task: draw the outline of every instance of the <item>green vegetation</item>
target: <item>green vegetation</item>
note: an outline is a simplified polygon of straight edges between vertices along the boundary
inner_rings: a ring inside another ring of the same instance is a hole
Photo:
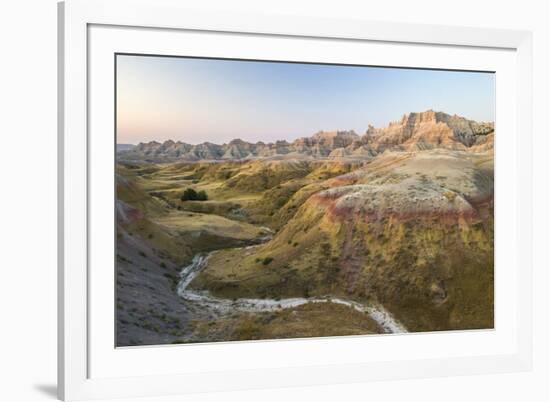
[[[196,191],[192,188],[187,188],[183,193],[181,197],[181,201],[204,201],[208,200],[208,198],[207,194],[204,190]]]
[[[214,296],[231,299],[247,297],[264,298],[306,297],[331,295],[361,302],[378,301],[411,331],[493,327],[493,256],[492,159],[488,157],[426,151],[417,153],[386,153],[362,165],[339,161],[311,160],[269,160],[181,163],[154,165],[118,165],[117,195],[122,203],[117,240],[123,243],[131,233],[132,241],[143,243],[143,255],[175,289],[179,278],[173,268],[187,264],[197,252],[217,250],[189,288],[208,291]],[[243,314],[210,322],[200,319],[194,325],[196,339],[262,339],[268,337],[335,335],[338,330],[322,323],[322,312],[337,323],[336,311],[324,305],[299,309],[272,314]],[[359,329],[347,320],[360,318],[343,313],[341,325],[347,334],[376,332],[377,328]],[[131,265],[132,256],[116,257],[120,263]]]

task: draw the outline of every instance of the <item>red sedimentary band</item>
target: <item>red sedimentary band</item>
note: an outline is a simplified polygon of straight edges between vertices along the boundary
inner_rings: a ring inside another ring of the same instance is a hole
[[[395,221],[408,221],[413,219],[434,220],[446,224],[453,225],[461,220],[468,224],[477,223],[482,219],[479,210],[482,208],[492,207],[494,202],[493,193],[483,197],[471,198],[466,199],[473,208],[463,209],[445,209],[423,208],[400,210],[386,207],[375,210],[366,206],[337,206],[335,201],[349,193],[348,192],[326,191],[311,196],[307,202],[313,207],[325,209],[328,219],[335,222],[350,221],[373,222],[377,222],[383,219],[391,218]]]
[[[494,193],[491,193],[484,196],[474,197],[464,197],[474,208],[487,207],[493,207],[494,205]]]
[[[356,174],[351,173],[349,174],[343,175],[335,177],[336,178],[329,179],[329,183],[330,185],[334,185],[336,187],[342,186],[351,185],[355,184],[359,178]]]
[[[327,209],[327,218],[336,222],[348,221],[368,223],[376,223],[390,218],[394,222],[404,222],[417,219],[424,221],[436,222],[448,225],[454,225],[461,221],[470,224],[476,223],[480,221],[481,217],[475,209],[470,209],[465,211],[451,210],[442,211],[434,210],[398,211],[391,210],[371,211],[362,211],[356,208],[348,207],[338,207],[334,206]]]
[[[127,214],[127,216],[130,222],[135,222],[144,218],[144,215],[142,211],[138,209],[134,208],[132,208],[126,212]]]
[[[404,210],[397,210],[390,208],[381,208],[377,210],[365,207],[349,206],[337,206],[333,199],[325,201],[317,204],[325,206],[327,218],[335,222],[349,221],[369,223],[379,222],[384,219],[390,219],[402,222],[417,219],[435,221],[446,224],[453,225],[460,221],[464,221],[469,224],[478,222],[482,219],[476,208],[470,208],[465,210],[451,209],[437,209],[423,208]]]

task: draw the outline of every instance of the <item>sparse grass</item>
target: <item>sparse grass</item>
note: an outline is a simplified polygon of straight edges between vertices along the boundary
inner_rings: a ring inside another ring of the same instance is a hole
[[[405,204],[403,196],[410,196],[415,209],[439,203],[452,211],[453,206],[442,201],[442,194],[451,204],[458,195],[491,190],[492,159],[480,164],[476,156],[461,157],[420,152],[406,157],[381,156],[368,165],[365,175],[343,180],[343,185],[331,177],[353,170],[352,166],[333,164],[280,162],[274,163],[244,162],[176,164],[126,172],[135,182],[124,190],[125,202],[141,210],[146,217],[125,227],[137,240],[144,239],[157,256],[163,253],[169,261],[179,264],[199,251],[226,248],[210,258],[207,268],[190,285],[195,288],[210,290],[213,294],[228,298],[249,297],[282,297],[323,295],[328,293],[358,300],[373,298],[380,301],[412,330],[484,327],[492,324],[492,264],[487,258],[493,251],[492,212],[488,212],[479,223],[458,224],[449,218],[414,216],[403,220],[397,217]],[[394,186],[395,191],[372,195],[367,189],[360,193],[361,203],[351,205],[353,212],[347,215],[330,201],[313,203],[310,196],[329,188],[365,184],[372,186]],[[266,323],[240,316],[235,337],[276,336],[265,329]],[[228,248],[246,244],[261,235],[260,224],[276,230],[272,241],[249,250]],[[182,191],[190,186],[208,194],[209,201],[179,201]],[[442,302],[430,292],[435,284],[444,288],[448,298]],[[160,193],[167,202],[161,205],[161,197],[144,197],[150,191]],[[290,318],[282,315],[263,319],[271,322]],[[208,325],[214,334],[222,324],[212,323]],[[175,287],[178,276],[165,275]],[[365,216],[369,206],[378,216]],[[483,165],[483,175],[474,173]],[[441,180],[451,191],[443,191]],[[170,208],[175,201],[180,208]]]
[[[376,334],[382,332],[378,325],[366,314],[360,313],[349,307],[328,303],[308,304],[294,308],[271,313],[249,314],[238,314],[230,318],[226,318],[214,321],[197,321],[193,322],[194,332],[194,339],[203,341],[277,339],[311,337]]]
[[[180,279],[176,274],[172,273],[165,273],[162,275],[170,281],[170,283],[171,289],[175,290],[176,289]]]
[[[158,222],[167,227],[180,232],[193,232],[204,231],[220,237],[224,237],[245,240],[255,239],[257,237],[258,229],[256,226],[243,222],[228,219],[217,215],[196,213],[190,214],[175,211],[157,220]]]
[[[117,254],[117,260],[123,262],[130,264],[134,263],[128,258],[127,258],[124,256],[120,254]]]

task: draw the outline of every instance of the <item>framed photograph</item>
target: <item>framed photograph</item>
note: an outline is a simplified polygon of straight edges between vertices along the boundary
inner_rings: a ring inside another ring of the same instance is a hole
[[[153,396],[186,393],[529,370],[531,363],[531,38],[530,32],[298,17],[202,12],[185,9],[178,1],[70,0],[59,4],[59,397],[65,400]]]

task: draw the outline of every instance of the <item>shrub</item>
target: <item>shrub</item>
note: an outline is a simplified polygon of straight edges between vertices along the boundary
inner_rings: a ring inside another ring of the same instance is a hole
[[[198,192],[196,191],[192,188],[187,188],[183,193],[181,197],[181,201],[195,200],[200,201],[206,201],[208,198],[207,193],[203,190],[202,190]]]
[[[194,200],[198,199],[197,198],[197,193],[194,189],[190,188],[187,188],[183,193],[181,197],[181,201]]]
[[[209,199],[208,198],[207,193],[203,190],[202,190],[197,193],[197,200],[201,201],[205,201]]]

